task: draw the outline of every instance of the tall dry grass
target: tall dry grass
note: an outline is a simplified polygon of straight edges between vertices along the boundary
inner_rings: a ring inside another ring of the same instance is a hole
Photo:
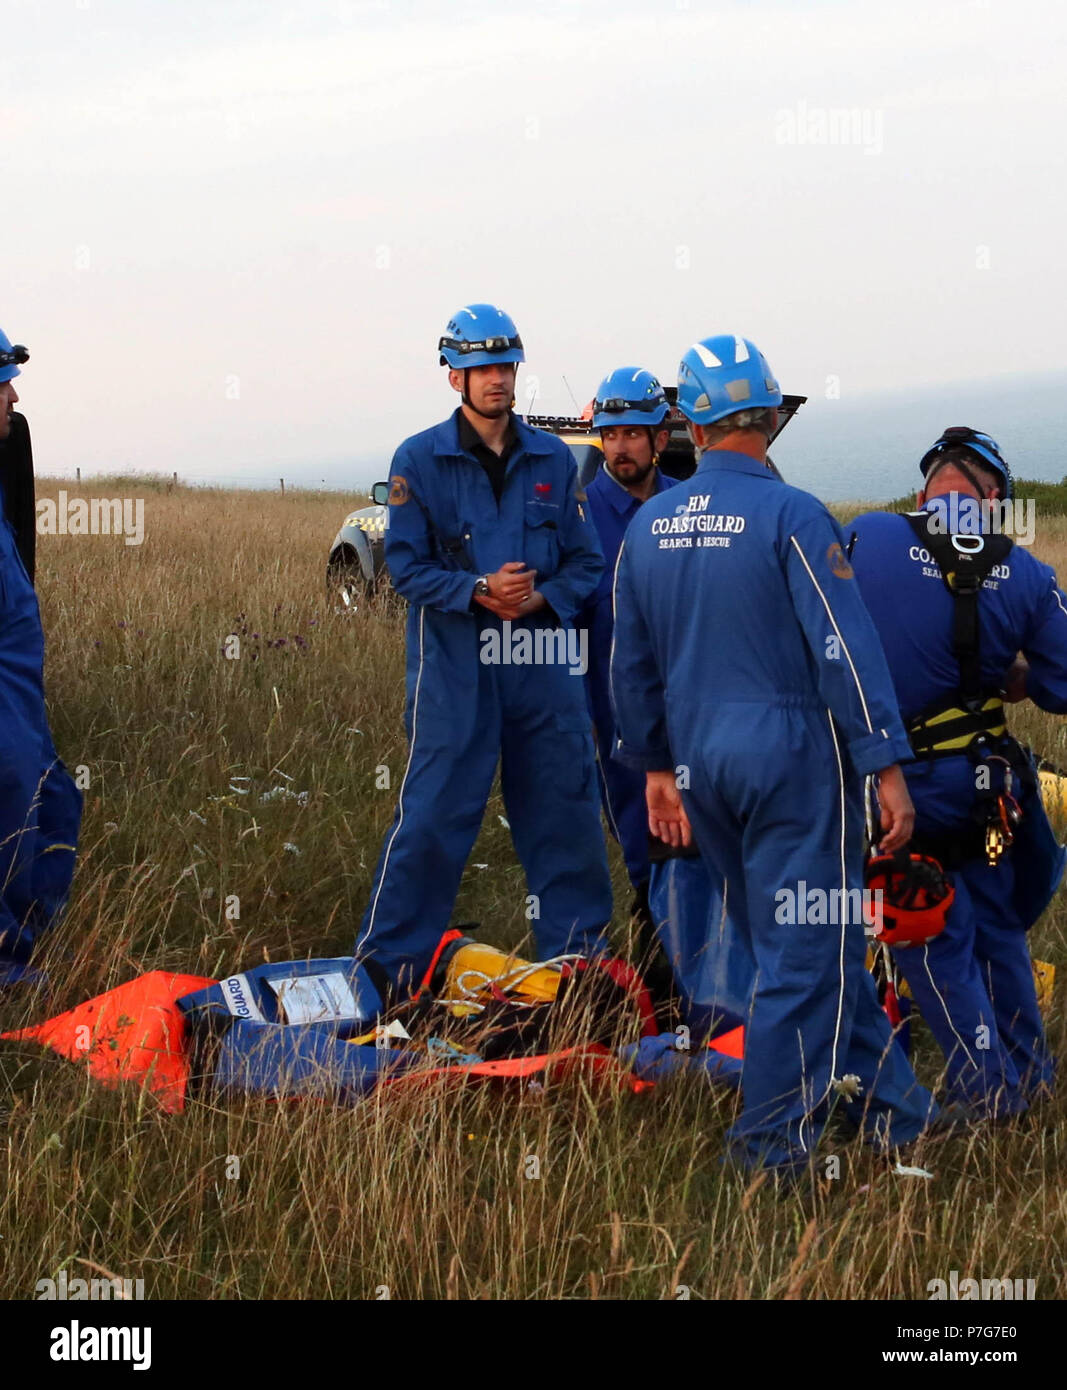
[[[140,1091],[106,1092],[71,1065],[30,1045],[0,1044],[3,1174],[0,1184],[0,1292],[32,1298],[36,1281],[67,1266],[74,1277],[95,1265],[144,1282],[149,1298],[414,1297],[574,1298],[765,1297],[923,1298],[931,1278],[1034,1277],[1043,1299],[1065,1291],[1067,1122],[1062,1101],[1021,1126],[949,1140],[928,1157],[934,1180],[894,1177],[863,1150],[841,1146],[842,1177],[786,1196],[721,1170],[718,1160],[735,1101],[729,1093],[683,1078],[631,1096],[575,1078],[544,1090],[380,1091],[354,1108],[217,1098],[193,1101],[181,1116],[166,1116]],[[41,538],[38,584],[48,641],[48,684],[53,731],[64,759],[89,771],[81,855],[70,912],[45,954],[54,985],[51,1013],[154,967],[218,976],[254,963],[350,950],[404,763],[402,626],[385,607],[342,619],[324,599],[325,552],[349,501],[332,494],[174,490],[145,485],[147,539],[139,549],[106,537]],[[456,917],[481,922],[487,939],[511,947],[524,939],[523,882],[494,798],[464,881]],[[1066,969],[1065,913],[1058,902],[1035,932],[1035,951]],[[1018,729],[1057,760],[1067,761],[1060,722],[1028,711]],[[45,1004],[22,1001],[0,1007],[5,1029],[40,1017]],[[1067,556],[1067,521],[1052,522],[1041,535],[1048,558]],[[927,1081],[937,1079],[938,1055],[920,1035],[919,1067]],[[222,643],[234,631],[243,639],[240,660],[226,660]],[[1063,1050],[1060,990],[1051,1035]],[[223,901],[238,895],[240,919],[226,920]],[[619,903],[628,901],[613,849]]]

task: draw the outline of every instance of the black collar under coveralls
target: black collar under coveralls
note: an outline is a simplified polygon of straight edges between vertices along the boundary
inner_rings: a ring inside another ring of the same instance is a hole
[[[460,446],[480,462],[486,473],[498,504],[502,494],[506,473],[507,463],[517,444],[517,437],[512,417],[509,412],[508,428],[504,437],[502,452],[498,455],[483,441],[462,410],[458,414],[458,434]]]

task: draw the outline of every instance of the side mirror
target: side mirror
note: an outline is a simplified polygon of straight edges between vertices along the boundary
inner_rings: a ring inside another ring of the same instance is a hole
[[[390,485],[388,481],[380,481],[373,484],[371,492],[372,500],[375,505],[384,506],[388,504]]]

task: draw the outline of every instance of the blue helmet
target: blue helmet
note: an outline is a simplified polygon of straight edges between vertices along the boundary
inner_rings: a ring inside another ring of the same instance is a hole
[[[1001,480],[1004,499],[1011,499],[1013,495],[1013,479],[1009,465],[1002,456],[999,445],[990,436],[967,427],[950,427],[943,432],[941,436],[920,460],[920,469],[924,477],[928,478],[932,468],[948,451],[963,448],[968,450],[976,456],[978,462],[992,469]]]
[[[29,354],[23,345],[13,345],[1,329],[0,331],[0,383],[4,383],[20,375],[19,365],[28,361]]]
[[[439,342],[440,364],[459,369],[471,367],[525,361],[523,346],[514,322],[505,312],[490,304],[471,304],[460,309],[451,318]]]
[[[664,420],[670,408],[664,389],[656,377],[646,369],[628,366],[615,369],[601,383],[597,390],[593,406],[592,426],[597,430],[621,425],[657,426]]]
[[[750,340],[730,335],[716,335],[697,342],[683,356],[678,369],[678,406],[689,420],[699,425],[710,425],[727,416],[743,410],[776,407],[782,403],[782,393],[764,356]]]

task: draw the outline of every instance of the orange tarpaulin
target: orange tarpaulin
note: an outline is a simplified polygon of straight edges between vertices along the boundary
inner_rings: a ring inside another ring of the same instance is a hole
[[[37,1026],[1,1035],[6,1039],[36,1041],[74,1062],[85,1060],[92,1075],[104,1085],[115,1086],[122,1080],[138,1081],[158,1096],[165,1111],[174,1113],[183,1109],[190,1065],[186,1054],[184,1018],[174,1002],[180,997],[215,983],[203,977],[153,971],[88,1001]]]
[[[173,1113],[183,1110],[190,1071],[185,1020],[175,1001],[217,982],[202,977],[156,971],[134,979],[37,1026],[1,1035],[4,1039],[38,1042],[74,1062],[85,1061],[93,1077],[108,1087],[130,1080],[152,1090],[166,1111]],[[655,1083],[636,1078],[609,1048],[597,1043],[587,1043],[552,1053],[459,1065],[432,1066],[388,1079],[387,1086],[417,1085],[445,1076],[451,1084],[499,1079],[553,1080],[576,1070],[638,1093]],[[744,1027],[738,1027],[710,1041],[708,1047],[733,1058],[743,1057]]]
[[[414,1071],[385,1080],[388,1087],[414,1086],[439,1077],[449,1077],[454,1083],[471,1079],[520,1078],[552,1080],[576,1070],[594,1076],[602,1076],[629,1090],[636,1092],[652,1087],[653,1083],[636,1079],[618,1060],[610,1049],[598,1043],[590,1043],[548,1054],[491,1060],[467,1065],[449,1065]]]
[[[411,1087],[435,1078],[447,1076],[454,1082],[476,1079],[485,1080],[497,1078],[542,1078],[547,1082],[576,1070],[584,1071],[588,1075],[601,1077],[633,1092],[639,1092],[654,1086],[654,1081],[637,1079],[609,1048],[597,1043],[589,1043],[549,1054],[502,1059],[466,1065],[450,1065],[417,1070],[387,1079],[386,1085]],[[743,1059],[744,1027],[740,1026],[709,1041],[708,1047],[738,1060]]]
[[[744,1027],[739,1026],[707,1042],[709,1047],[723,1054],[739,1059],[743,1059]]]

